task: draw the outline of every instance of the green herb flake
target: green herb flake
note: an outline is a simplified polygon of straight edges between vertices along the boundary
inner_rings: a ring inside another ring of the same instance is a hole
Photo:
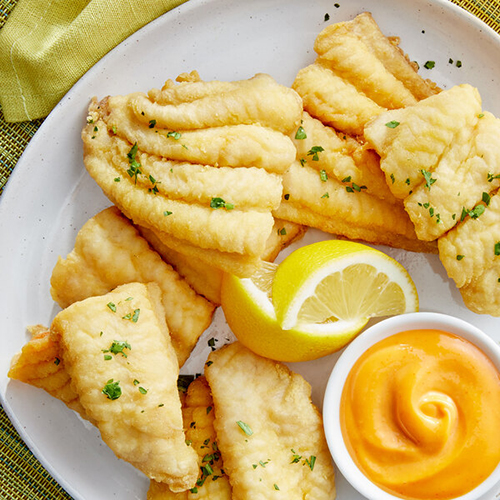
[[[329,194],[330,193],[326,192],[320,197],[323,198],[329,198]]]
[[[121,178],[120,177],[116,177],[115,179],[114,177],[114,182],[120,182],[121,180]]]
[[[236,421],[237,424],[247,436],[251,436],[253,433],[252,429],[247,424],[242,421]]]
[[[122,391],[119,385],[119,381],[114,382],[111,378],[102,389],[102,393],[107,396],[107,398],[111,400],[115,400],[119,398],[121,396],[122,392]]]
[[[436,182],[436,179],[432,178],[432,174],[424,169],[421,169],[420,172],[423,176],[426,182],[425,187],[427,187],[430,191],[431,186]]]
[[[104,360],[107,361],[112,359],[112,356],[108,354],[105,354],[104,356]]]
[[[217,342],[217,339],[216,339],[212,337],[212,338],[209,339],[207,343],[210,348],[211,346],[212,351],[215,351],[215,342]]]
[[[393,173],[391,173],[390,176],[392,184],[396,183],[395,182],[395,177]]]
[[[101,351],[107,353],[109,352],[116,355],[118,354],[122,354],[126,359],[127,355],[124,351],[124,349],[132,350],[130,345],[127,341],[119,340],[114,340],[111,345],[109,349]]]
[[[140,386],[139,387],[138,389],[140,393],[144,395],[147,394],[148,390]]]
[[[482,195],[482,201],[487,205],[485,206],[489,206],[491,200],[491,196],[486,192],[483,192]]]
[[[488,172],[487,177],[488,182],[491,182],[496,179],[500,179],[500,174],[495,175]]]
[[[484,205],[477,205],[477,206],[472,209],[472,210],[468,212],[468,214],[472,219],[476,219],[481,215],[483,214],[486,208]]]
[[[211,412],[213,408],[212,406],[208,406],[206,409],[206,413],[207,415]]]
[[[113,134],[115,134],[116,136],[117,132],[117,128],[115,124],[114,126],[113,124],[112,129]]]
[[[314,467],[316,460],[316,456],[312,455],[311,454],[310,458],[305,460],[306,464],[310,467],[311,471],[315,468]]]
[[[141,382],[139,380],[135,379],[134,378],[133,384],[135,385],[137,385]]]
[[[428,61],[424,64],[424,68],[429,69],[433,69],[435,66],[435,61]]]
[[[116,306],[113,302],[109,302],[107,305],[107,306],[112,312],[116,312]]]
[[[234,209],[234,204],[229,203],[225,202],[222,198],[218,197],[211,198],[210,207],[213,209],[225,208],[226,210],[230,210]]]
[[[500,254],[500,242],[497,242],[494,247],[494,252],[495,256],[499,256]]]
[[[304,158],[301,158],[299,161],[302,167],[304,167],[307,162],[308,161]]]
[[[57,367],[59,365],[61,361],[60,360],[60,359],[56,357],[54,361],[54,363]]]
[[[287,233],[286,228],[282,227],[284,228],[278,229],[278,234],[281,235],[286,235]]]
[[[346,177],[341,181],[342,183],[351,182],[351,176],[347,176],[349,177]]]
[[[324,22],[325,22],[329,21],[330,17],[331,16],[327,13],[325,13],[324,18]]]
[[[485,116],[484,113],[480,113],[478,116],[479,119],[483,118]]]
[[[166,134],[168,138],[169,137],[176,139],[174,140],[179,140],[181,136],[181,134],[179,132],[175,131],[171,131]]]
[[[460,68],[461,66],[462,68],[462,62],[459,60],[457,60],[456,63],[456,67]]]
[[[307,135],[304,128],[301,126],[299,126],[295,135],[295,139],[299,140],[303,140],[307,138]]]
[[[163,214],[164,216],[168,216],[172,214],[174,212],[168,211],[164,211]]]
[[[464,257],[465,256],[460,254],[456,256],[456,260],[459,261],[463,259]]]
[[[136,159],[136,157],[138,150],[138,146],[136,142],[127,154],[128,159],[129,163],[129,168],[127,171],[128,175],[132,178],[134,178],[134,182],[137,183],[138,174],[142,174],[141,165]]]
[[[278,491],[280,490],[277,484],[275,482],[274,487],[274,489]]]
[[[149,121],[149,128],[154,128],[156,125],[156,121],[157,120],[153,119]]]
[[[326,182],[328,180],[328,176],[326,171],[324,170],[320,170],[320,179],[322,182]]]
[[[135,309],[132,316],[131,321],[135,323],[137,323],[139,317],[140,311],[140,309]]]
[[[312,160],[315,161],[319,161],[319,153],[324,151],[324,148],[320,146],[313,146],[307,153],[308,156],[312,156]]]
[[[397,120],[392,120],[386,123],[385,124],[386,127],[393,129],[400,125],[400,122],[396,121]]]

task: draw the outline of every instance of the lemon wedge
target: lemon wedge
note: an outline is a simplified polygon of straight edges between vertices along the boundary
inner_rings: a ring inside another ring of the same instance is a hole
[[[267,263],[251,278],[241,278],[228,274],[224,275],[221,292],[221,304],[228,324],[235,335],[245,346],[260,355],[280,361],[291,362],[312,360],[332,353],[342,348],[356,336],[373,316],[385,316],[418,310],[418,298],[414,284],[407,272],[400,264],[383,253],[361,244],[338,240],[329,240],[299,248],[278,265]]]
[[[402,265],[384,253],[362,244],[343,240],[326,240],[299,248],[284,260],[278,267],[274,277],[272,289],[272,300],[279,324],[285,330],[293,328],[320,332],[334,327],[339,323],[358,321],[367,321],[372,317],[391,316],[418,311],[418,295],[413,281]]]

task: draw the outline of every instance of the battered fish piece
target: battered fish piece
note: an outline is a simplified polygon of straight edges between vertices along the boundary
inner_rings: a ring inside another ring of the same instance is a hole
[[[322,63],[331,66],[337,74],[348,80],[355,83],[358,89],[378,104],[389,109],[400,108],[415,104],[419,100],[429,97],[439,91],[434,84],[422,78],[417,72],[418,66],[414,63],[409,62],[408,58],[398,46],[400,41],[398,37],[385,37],[369,12],[363,12],[350,21],[333,24],[328,26],[317,36],[314,47]]]
[[[299,96],[292,90],[277,83],[271,76],[264,74],[257,74],[253,78],[232,83],[232,87],[216,93],[207,93],[200,98],[183,102],[178,102],[174,105],[156,102],[152,102],[146,95],[136,94],[130,101],[130,107],[139,121],[148,124],[155,119],[158,126],[172,130],[190,130],[241,124],[256,124],[273,129],[288,135],[298,125],[302,104]]]
[[[325,67],[317,62],[300,70],[293,83],[292,87],[302,97],[304,109],[311,115],[325,124],[333,127],[337,130],[350,135],[362,136],[365,124],[371,119],[382,113],[385,109],[357,90],[356,86],[337,75],[329,68]]]
[[[427,176],[433,172],[446,149],[455,141],[462,130],[475,127],[481,111],[481,99],[477,89],[467,84],[462,84],[428,98],[411,107],[385,112],[374,119],[365,127],[364,136],[381,157],[380,165],[386,176],[386,181],[394,196],[404,199],[423,183],[428,185]]]
[[[384,244],[417,251],[433,251],[434,245],[423,244],[418,241],[412,224],[401,203],[393,203],[368,194],[362,186],[354,185],[350,179],[340,182],[334,178],[325,178],[316,170],[307,166],[301,166],[299,162],[295,162],[283,178],[284,192],[287,198],[274,213],[275,217],[293,221],[352,239],[361,239],[376,244]]]
[[[85,410],[81,404],[78,395],[71,386],[71,380],[61,357],[59,340],[55,335],[51,334],[50,329],[41,325],[28,328],[33,337],[24,345],[21,351],[13,357],[8,375],[9,378],[23,382],[44,390],[54,397],[62,401],[71,409],[79,413],[82,418],[88,419]]]
[[[106,123],[109,130],[115,130],[117,135],[132,144],[137,143],[140,151],[178,161],[225,167],[258,167],[274,173],[282,173],[294,158],[293,146],[289,138],[279,131],[257,124],[240,124],[224,125],[210,128],[183,130],[179,131],[161,127],[154,118],[148,123],[140,122],[130,109],[130,104],[136,94],[125,96],[112,96],[104,99],[98,104],[99,108],[94,119],[101,118]]]
[[[156,282],[160,287],[162,295],[162,302],[172,341],[180,366],[186,361],[200,336],[211,323],[215,306],[195,292],[181,276],[150,247],[148,243],[116,207],[109,207],[90,219],[77,234],[75,247],[64,260],[60,256],[51,276],[51,296],[63,309],[75,302],[89,297],[106,294],[120,285],[132,282]]]
[[[417,187],[405,200],[405,207],[415,225],[416,233],[421,240],[432,240],[438,238],[452,228],[462,217],[462,213],[473,209],[484,200],[488,200],[490,193],[500,187],[500,181],[497,177],[500,173],[500,121],[490,113],[483,112],[475,127],[464,128],[458,132],[454,140],[441,157],[430,178],[429,183],[424,183]]]
[[[222,270],[195,256],[188,257],[184,254],[163,244],[155,234],[143,228],[139,228],[144,237],[157,252],[161,255],[163,259],[172,264],[177,271],[197,293],[205,297],[213,303],[219,305],[221,300],[220,294],[223,274]],[[291,222],[277,219],[262,256],[263,261],[273,261],[278,256],[279,252],[295,241],[299,240],[306,232],[307,227]]]
[[[500,215],[500,197],[497,192],[492,195],[488,204],[482,203],[476,206],[482,209],[469,211],[463,218],[465,219],[438,240],[439,256],[448,274],[455,282],[467,307],[478,314],[489,314],[493,316],[500,316],[500,292],[499,288],[500,270],[500,230],[498,222]]]
[[[337,132],[332,128],[325,125],[319,120],[311,117],[308,112],[304,112],[301,123],[301,129],[292,135],[297,152],[296,158],[299,162],[317,170],[327,177],[334,177],[341,182],[347,178],[351,184],[363,187],[366,192],[390,202],[396,202],[386,183],[384,175],[380,168],[380,158],[373,150],[366,147],[352,137]],[[315,156],[314,152],[315,152],[319,145],[321,149]]]
[[[213,402],[206,378],[202,376],[197,378],[189,385],[182,411],[186,438],[190,445],[197,452],[200,466],[200,475],[196,485],[192,490],[176,493],[171,492],[167,485],[151,480],[146,500],[193,500],[197,499],[214,500],[231,500],[231,487],[227,476],[224,471],[224,467],[218,447],[217,440],[213,424],[214,419]]]
[[[247,208],[238,204],[239,200],[223,199],[218,192],[214,193],[211,201],[199,204],[170,198],[162,193],[160,184],[151,176],[142,172],[143,164],[147,165],[144,154],[140,155],[134,146],[124,155],[120,155],[114,147],[121,148],[120,139],[107,132],[104,122],[99,121],[85,127],[82,136],[84,143],[84,163],[90,174],[99,185],[107,197],[134,223],[159,232],[163,232],[198,247],[252,256],[260,256],[264,250],[267,238],[272,230],[273,220],[271,212],[260,209]],[[281,194],[277,190],[276,201],[270,205],[278,206]],[[212,206],[212,200],[216,200],[216,205]],[[131,168],[135,169],[131,175]]]
[[[118,457],[129,462],[151,478],[168,484],[172,491],[182,491],[194,487],[198,474],[197,453],[186,445],[177,382],[179,367],[168,333],[159,287],[154,283],[148,284],[132,283],[119,287],[108,294],[74,303],[56,316],[50,329],[60,343],[63,363],[71,379],[71,384],[88,416],[96,422],[102,437]]]
[[[287,500],[310,498],[317,500],[335,498],[334,470],[323,432],[321,416],[310,400],[311,388],[301,376],[290,371],[285,365],[256,355],[237,342],[210,353],[205,372],[214,400],[215,419],[214,424],[217,435],[219,447],[232,488],[232,499],[237,500],[267,500],[271,498]]]

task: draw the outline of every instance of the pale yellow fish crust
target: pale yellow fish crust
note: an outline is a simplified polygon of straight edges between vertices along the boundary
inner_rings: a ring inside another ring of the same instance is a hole
[[[181,366],[186,361],[200,336],[211,323],[215,306],[195,292],[181,276],[152,249],[136,228],[119,211],[116,207],[109,207],[88,220],[77,235],[74,248],[63,260],[60,256],[52,272],[51,281],[51,294],[55,301],[63,308],[77,301],[93,296],[106,294],[120,285],[132,282],[157,282],[162,293],[162,302],[173,345]]]
[[[154,283],[147,284],[133,283],[123,285],[106,295],[89,298],[73,304],[59,313],[52,323],[51,332],[59,338],[64,365],[71,378],[73,388],[86,412],[96,423],[103,439],[119,458],[126,460],[153,479],[167,483],[173,491],[182,491],[194,486],[198,472],[197,456],[194,450],[186,445],[177,382],[179,366],[169,338],[159,287]],[[108,390],[114,384],[119,386],[121,393],[117,399]],[[126,342],[126,346],[117,352],[112,347],[117,342]]]
[[[214,401],[215,417],[214,425],[226,472],[230,480],[233,500],[267,500],[271,498],[290,500],[308,498],[318,500],[335,498],[334,469],[323,432],[321,416],[311,401],[311,387],[301,376],[290,371],[285,365],[256,355],[237,342],[210,353],[205,371]]]

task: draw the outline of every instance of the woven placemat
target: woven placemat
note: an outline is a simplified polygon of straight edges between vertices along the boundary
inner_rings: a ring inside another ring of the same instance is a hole
[[[59,500],[71,500],[70,496],[55,482],[26,446],[12,425],[4,411],[0,405],[0,500],[40,500],[44,499]],[[6,123],[0,108],[0,196],[9,177],[28,143],[42,123],[43,119],[30,122],[12,123]],[[471,12],[500,34],[500,0],[450,0],[454,3]],[[0,0],[0,28],[1,28],[18,0]]]

